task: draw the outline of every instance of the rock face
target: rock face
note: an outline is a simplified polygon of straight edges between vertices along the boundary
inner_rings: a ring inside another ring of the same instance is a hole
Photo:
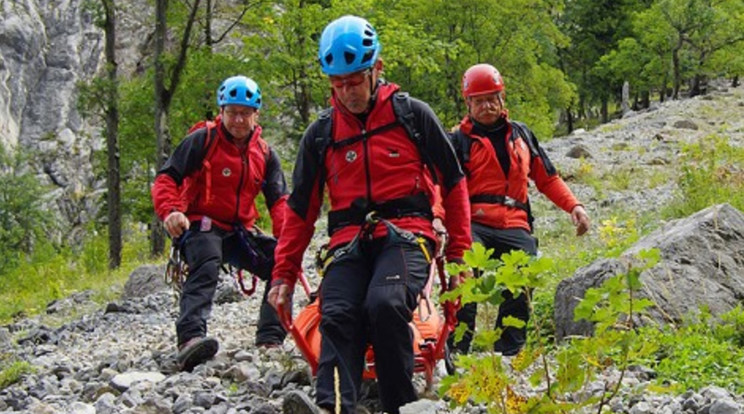
[[[687,315],[698,311],[701,306],[707,307],[713,315],[720,315],[739,305],[744,295],[744,214],[727,203],[707,208],[689,217],[671,222],[643,239],[622,254],[620,259],[601,259],[581,269],[572,277],[563,281],[558,285],[555,298],[556,335],[559,340],[570,335],[590,335],[593,327],[587,321],[573,322],[573,310],[588,288],[600,286],[606,279],[626,271],[625,262],[642,250],[656,248],[662,253],[659,264],[641,274],[642,290],[639,294],[654,301],[657,305],[650,310],[650,317],[661,323],[677,323]]]
[[[76,108],[76,82],[89,79],[98,71],[103,46],[103,34],[93,24],[91,15],[83,10],[82,0],[74,0],[65,2],[7,1],[0,3],[0,82],[0,144],[6,147],[21,147],[36,154],[32,168],[39,173],[43,183],[56,187],[52,195],[53,200],[76,199],[75,203],[58,201],[57,208],[65,220],[74,225],[95,213],[94,204],[89,201],[94,185],[90,155],[96,144],[96,137],[89,137],[90,126],[82,119]]]
[[[78,96],[77,82],[91,80],[103,67],[104,33],[94,24],[93,15],[83,0],[56,1],[52,0],[13,0],[0,2],[0,145],[7,148],[22,148],[33,153],[31,168],[38,174],[41,182],[53,188],[49,198],[62,221],[72,227],[83,224],[96,215],[101,203],[98,196],[104,184],[95,179],[92,169],[92,153],[103,145],[98,126],[90,124],[93,120],[83,119],[76,107]],[[128,71],[141,59],[141,54],[133,52],[143,47],[137,40],[148,39],[132,27],[140,30],[146,26],[133,21],[131,14],[125,14],[123,8],[140,6],[129,4],[121,7],[122,14],[118,28],[124,34],[119,44],[119,70]],[[142,18],[147,18],[148,13],[141,13]]]

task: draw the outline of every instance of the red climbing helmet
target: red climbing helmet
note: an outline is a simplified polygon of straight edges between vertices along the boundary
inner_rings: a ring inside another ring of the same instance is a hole
[[[493,66],[489,64],[477,64],[467,69],[462,78],[462,91],[463,97],[468,98],[468,97],[504,91],[504,82],[498,70]]]

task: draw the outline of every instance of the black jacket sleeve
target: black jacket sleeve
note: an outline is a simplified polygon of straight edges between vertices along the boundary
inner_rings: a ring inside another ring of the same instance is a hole
[[[324,184],[322,175],[324,146],[323,141],[329,138],[323,136],[324,122],[330,122],[330,120],[322,118],[313,122],[306,130],[300,142],[300,147],[298,152],[292,177],[293,188],[288,201],[289,207],[305,221],[312,201],[321,197],[320,193]]]
[[[411,103],[415,118],[415,126],[417,130],[421,132],[423,141],[422,148],[427,158],[432,161],[442,175],[443,185],[446,191],[450,190],[464,178],[464,174],[449,138],[440,121],[428,104],[415,98],[411,98]]]
[[[167,174],[180,186],[184,178],[192,174],[200,169],[204,158],[206,154],[207,128],[203,128],[197,130],[185,137],[181,143],[176,148],[173,153],[158,172],[158,174]]]
[[[276,202],[280,198],[288,193],[288,190],[284,174],[282,169],[280,160],[273,148],[270,148],[266,163],[264,184],[262,190],[268,207],[271,208]]]

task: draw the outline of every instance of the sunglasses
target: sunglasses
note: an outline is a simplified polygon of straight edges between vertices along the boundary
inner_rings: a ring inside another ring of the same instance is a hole
[[[238,118],[246,119],[252,116],[256,111],[255,109],[251,108],[246,108],[246,110],[245,111],[241,111],[230,109],[225,109],[224,112],[229,118],[237,119]]]
[[[329,76],[329,80],[331,84],[334,88],[342,88],[345,86],[353,87],[362,84],[366,79],[371,72],[370,68],[362,71],[356,72],[348,75],[338,76]]]

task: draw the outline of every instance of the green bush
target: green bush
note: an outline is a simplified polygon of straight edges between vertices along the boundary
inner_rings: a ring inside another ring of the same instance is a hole
[[[48,233],[53,230],[53,222],[42,206],[44,190],[28,166],[29,155],[19,151],[13,154],[0,145],[0,281],[4,275],[20,265],[22,261],[36,250],[42,248],[49,243]]]
[[[744,392],[744,349],[741,344],[744,337],[744,312],[740,306],[722,316],[720,321],[716,321],[705,311],[697,321],[690,321],[680,328],[667,327],[661,330],[654,328],[643,328],[641,335],[647,341],[658,344],[659,349],[654,356],[655,360],[645,362],[656,369],[658,382],[672,382],[680,384],[684,389],[698,389],[710,385],[716,385],[740,393]]]
[[[106,298],[116,292],[110,288],[122,284],[133,269],[148,260],[148,242],[145,234],[138,232],[132,232],[123,245],[122,266],[114,271],[109,271],[107,267],[108,253],[106,233],[96,234],[85,240],[78,249],[64,248],[58,250],[47,247],[37,250],[31,255],[26,255],[13,270],[3,275],[0,280],[0,324],[7,323],[15,317],[41,313],[49,302],[65,297],[74,292],[92,290]]]
[[[596,394],[589,391],[590,384],[599,378],[599,374],[613,366],[624,373],[632,363],[647,359],[657,351],[657,345],[639,333],[633,321],[651,305],[651,301],[637,297],[636,292],[641,288],[640,274],[657,263],[660,256],[658,250],[640,251],[636,260],[624,260],[628,272],[608,279],[601,287],[589,289],[575,309],[575,319],[585,319],[592,322],[595,328],[595,335],[587,338],[574,338],[555,348],[543,333],[544,321],[533,318],[534,339],[516,356],[507,360],[490,350],[493,343],[502,334],[499,330],[480,328],[474,334],[473,342],[486,352],[457,356],[455,364],[458,369],[455,375],[443,378],[439,392],[449,397],[451,407],[470,403],[483,404],[489,413],[569,413],[585,407],[601,412],[619,392],[622,382],[604,381],[604,392]],[[513,292],[526,292],[529,303],[534,303],[529,293],[532,289],[546,286],[544,276],[552,267],[552,263],[544,258],[533,258],[520,251],[505,254],[498,260],[490,259],[491,251],[474,242],[473,249],[465,254],[466,265],[448,265],[448,273],[453,274],[470,267],[482,270],[481,278],[466,280],[453,291],[442,295],[441,300],[461,299],[462,303],[475,302],[485,306],[498,305],[501,301],[501,292],[507,289]],[[524,394],[518,381],[510,374],[524,371],[531,366],[537,368],[528,378],[535,394]],[[523,320],[505,318],[504,325],[523,326]],[[461,337],[466,328],[462,323],[455,331],[456,340]],[[552,353],[555,358],[548,358],[548,353]],[[512,371],[507,368],[507,361]]]
[[[15,361],[7,365],[4,363],[0,365],[0,389],[3,389],[19,381],[21,377],[25,374],[31,373],[33,371],[33,367],[26,361]]]
[[[673,218],[684,217],[715,204],[726,202],[740,210],[744,210],[744,171],[741,167],[744,163],[744,148],[730,144],[728,137],[712,134],[694,143],[683,147],[681,159],[682,172],[678,182],[682,193],[681,199],[667,208],[666,215]]]

